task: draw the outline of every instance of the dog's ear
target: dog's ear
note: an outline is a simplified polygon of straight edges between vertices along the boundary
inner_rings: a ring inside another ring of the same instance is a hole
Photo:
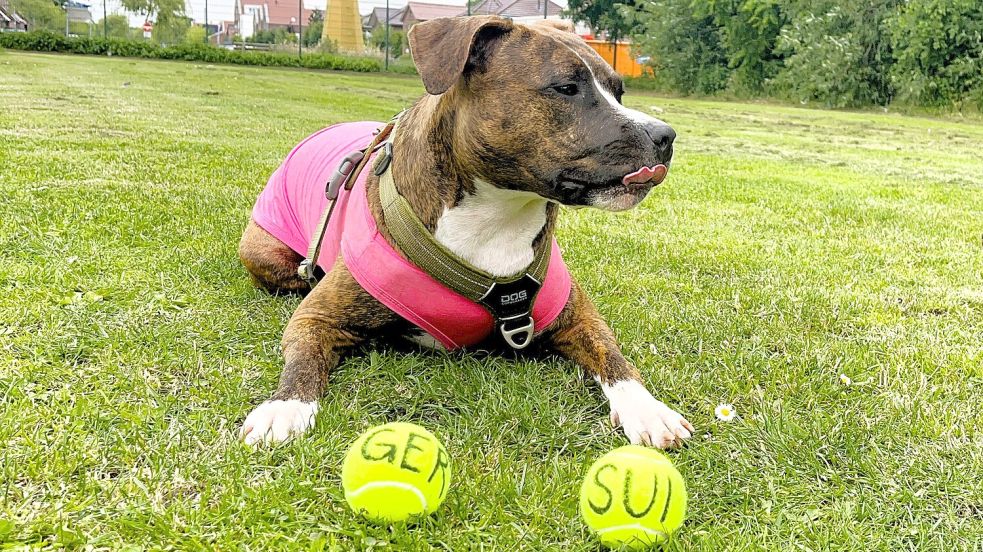
[[[416,24],[410,29],[408,36],[412,58],[428,93],[434,95],[442,94],[452,87],[465,72],[485,63],[490,52],[488,47],[499,37],[513,29],[513,21],[497,16],[473,16],[465,17],[439,18]]]

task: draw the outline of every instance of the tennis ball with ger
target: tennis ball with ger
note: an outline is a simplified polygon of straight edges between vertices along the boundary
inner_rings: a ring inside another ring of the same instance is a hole
[[[611,451],[600,458],[589,469],[582,485],[580,495],[580,513],[586,524],[599,538],[602,544],[610,548],[624,547],[630,550],[640,550],[665,543],[684,520],[687,497],[684,479],[668,458],[657,450],[629,444]]]
[[[416,424],[396,422],[374,427],[362,434],[350,447],[343,462],[341,476],[346,499],[353,510],[374,522],[383,523],[397,522],[433,513],[445,499],[451,481],[451,469],[449,456],[441,443],[431,432]]]

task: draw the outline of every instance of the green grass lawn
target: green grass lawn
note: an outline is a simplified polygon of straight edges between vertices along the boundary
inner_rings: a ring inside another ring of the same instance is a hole
[[[279,337],[298,299],[273,297],[252,288],[236,256],[238,238],[265,179],[295,143],[321,126],[344,120],[385,119],[423,92],[415,78],[0,52],[0,542],[108,549],[598,550],[577,516],[579,481],[594,458],[627,441],[607,424],[607,406],[600,392],[565,361],[513,362],[494,358],[376,349],[341,365],[309,436],[276,448],[251,451],[238,443],[236,432],[245,415],[272,392],[281,368]],[[684,414],[698,429],[692,441],[671,456],[688,482],[691,509],[672,550],[981,550],[983,536],[983,126],[972,122],[662,98],[628,93],[627,104],[657,114],[678,130],[677,154],[670,177],[636,210],[621,214],[565,210],[558,233],[571,271],[585,285],[658,397]],[[356,519],[345,505],[339,481],[340,462],[348,444],[367,427],[390,420],[417,421],[441,436],[454,460],[455,480],[443,509],[417,527],[378,528]],[[729,424],[714,419],[718,403],[734,403],[739,417]]]

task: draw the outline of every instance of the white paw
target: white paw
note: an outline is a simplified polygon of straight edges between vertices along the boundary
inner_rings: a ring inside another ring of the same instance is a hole
[[[610,403],[612,424],[616,426],[620,425],[631,443],[667,448],[681,445],[682,441],[690,437],[695,430],[691,424],[679,414],[653,397],[641,383],[629,379],[611,384],[602,384],[602,388]]]
[[[283,442],[296,435],[300,435],[313,425],[314,417],[318,410],[318,404],[314,402],[306,402],[298,400],[275,400],[265,402],[258,406],[247,416],[240,431],[240,438],[248,445],[252,445]]]

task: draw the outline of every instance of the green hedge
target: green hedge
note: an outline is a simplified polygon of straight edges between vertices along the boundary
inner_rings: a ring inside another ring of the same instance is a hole
[[[332,54],[309,53],[301,57],[291,54],[271,52],[253,52],[233,51],[218,47],[201,44],[182,44],[164,47],[148,41],[135,41],[112,38],[67,37],[44,31],[25,33],[0,33],[0,48],[19,50],[95,55],[108,55],[170,60],[178,60],[247,65],[343,70],[363,72],[380,72],[383,65],[379,59],[351,57]]]

